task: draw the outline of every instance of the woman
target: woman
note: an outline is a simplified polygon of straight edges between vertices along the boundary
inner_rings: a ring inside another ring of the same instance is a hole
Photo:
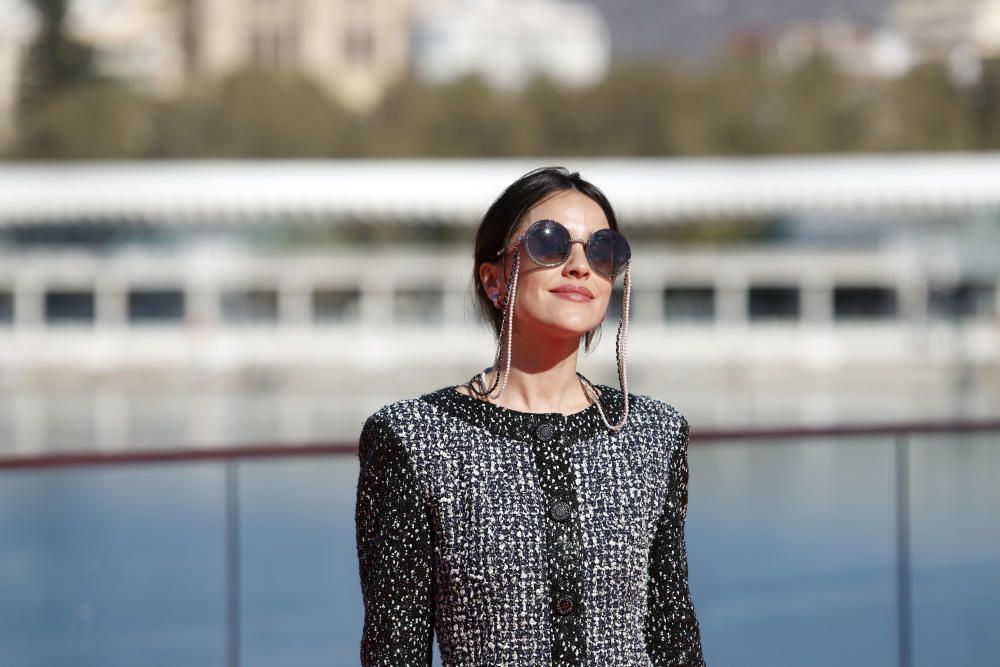
[[[687,507],[687,421],[675,407],[647,396],[628,394],[625,367],[631,253],[609,202],[597,187],[561,167],[531,171],[508,187],[485,213],[476,235],[473,283],[482,309],[495,330],[498,344],[493,365],[464,383],[384,406],[366,420],[359,442],[360,467],[356,511],[357,545],[365,614],[360,650],[362,666],[430,666],[433,634],[437,634],[443,667],[621,666],[704,665],[699,628],[688,587],[684,529]],[[606,313],[614,281],[623,275],[623,299],[617,349],[620,389],[590,383],[576,368],[580,342],[588,348]]]

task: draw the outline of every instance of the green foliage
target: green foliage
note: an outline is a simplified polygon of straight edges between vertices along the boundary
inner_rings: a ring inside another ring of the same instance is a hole
[[[147,157],[154,155],[155,128],[151,116],[152,103],[123,85],[106,82],[65,85],[37,101],[31,114],[22,119],[18,140],[11,157],[29,159],[78,159]]]
[[[93,78],[93,52],[89,47],[69,36],[65,28],[68,0],[29,0],[39,20],[39,29],[27,51],[20,77],[19,103],[21,116],[33,113],[36,104],[49,95],[56,94],[62,89]]]
[[[975,132],[974,120],[966,107],[965,93],[952,83],[944,67],[937,65],[925,65],[914,70],[909,76],[895,83],[892,97],[895,123],[899,129],[897,138],[898,148],[920,150],[958,150],[975,148],[974,136]]]
[[[696,70],[662,63],[619,64],[603,81],[587,89],[565,88],[545,78],[535,78],[520,92],[495,91],[475,76],[444,85],[429,85],[408,76],[390,88],[378,106],[365,115],[347,111],[304,76],[257,71],[244,71],[168,100],[146,97],[119,84],[97,81],[72,68],[34,78],[51,82],[35,89],[31,113],[24,116],[12,156],[25,158],[316,157],[468,157],[744,155],[834,152],[981,149],[1000,148],[1000,61],[986,62],[979,86],[956,88],[942,65],[928,64],[895,81],[850,78],[824,58],[815,58],[794,69],[781,68],[758,56],[725,56]],[[36,72],[55,72],[53,63],[42,67],[36,63]],[[55,11],[52,26],[62,21]]]
[[[237,73],[220,81],[217,86],[204,90],[195,90],[177,99],[164,101],[157,106],[155,114],[157,133],[155,154],[164,157],[249,157],[262,158],[285,157],[316,157],[336,155],[353,144],[348,115],[329,100],[315,83],[298,74],[273,74],[250,70]]]
[[[358,124],[364,141],[354,154],[360,156],[385,157],[415,157],[431,155],[445,157],[507,154],[513,137],[515,108],[509,99],[493,91],[479,78],[471,77],[438,87],[425,86],[408,77],[390,89],[378,108]]]

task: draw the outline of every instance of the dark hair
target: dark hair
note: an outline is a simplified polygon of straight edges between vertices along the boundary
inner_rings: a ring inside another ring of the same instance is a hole
[[[476,233],[474,249],[473,284],[479,309],[486,320],[492,324],[495,337],[499,339],[502,322],[502,312],[494,306],[485,292],[479,273],[481,263],[498,261],[497,254],[503,247],[523,217],[536,203],[549,196],[563,191],[574,190],[590,198],[602,208],[611,229],[619,230],[615,213],[609,201],[601,190],[581,177],[578,172],[571,172],[564,167],[553,166],[535,169],[522,176],[506,188],[491,205],[482,218]],[[599,327],[584,334],[585,351],[589,351],[592,339]]]

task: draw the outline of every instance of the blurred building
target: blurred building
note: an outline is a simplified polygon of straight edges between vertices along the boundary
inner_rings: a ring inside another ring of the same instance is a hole
[[[422,0],[72,0],[67,22],[69,32],[96,48],[100,72],[149,92],[170,95],[187,86],[215,80],[242,69],[255,68],[302,73],[317,81],[326,92],[349,108],[362,110],[376,103],[386,88],[406,71],[409,55],[409,32],[413,13]],[[16,89],[16,67],[8,64],[31,38],[31,30],[7,21],[7,10],[0,31],[0,114],[4,114],[3,100],[10,98]],[[25,15],[32,15],[25,0],[1,0]]]
[[[71,0],[70,9],[67,19],[67,29],[76,38],[95,48],[96,66],[101,75],[121,81],[146,92],[164,95],[174,94],[180,90],[185,80],[182,51],[179,47],[181,32],[175,13],[171,7],[175,0]]]
[[[377,102],[386,88],[405,72],[408,60],[409,27],[416,0],[172,0],[181,25],[180,46],[182,50],[186,77],[193,80],[216,78],[246,67],[302,72],[319,82],[330,95],[350,108],[365,109]]]
[[[985,57],[993,57],[1000,56],[1000,2],[993,0],[988,0],[981,3],[974,18],[971,31],[972,41],[979,53]]]
[[[148,434],[158,442],[296,441],[313,437],[311,410],[333,415],[325,432],[352,439],[379,386],[404,395],[466,379],[493,359],[493,337],[473,309],[471,228],[501,186],[538,164],[534,160],[180,161],[0,165],[0,449],[27,452],[58,448],[62,439],[48,424],[79,423],[69,442],[127,447]],[[995,415],[1000,377],[1000,192],[998,155],[906,156],[753,159],[613,159],[573,161],[613,200],[623,229],[634,241],[629,336],[629,386],[637,389],[676,382],[687,403],[726,422],[747,412],[754,396],[779,421],[876,417]],[[664,227],[731,219],[771,220],[768,233],[739,243],[680,244],[662,240]],[[616,380],[614,341],[622,300],[620,278],[615,287],[598,349],[584,360],[587,376],[599,382]],[[5,414],[5,387],[22,392],[21,408]],[[213,398],[232,391],[247,399],[239,404]]]
[[[963,51],[967,51],[980,58],[992,57],[1000,54],[1000,0],[896,0],[889,13],[889,25],[905,37],[915,56],[920,60],[941,60],[950,58],[957,53],[960,58]]]
[[[265,363],[298,367],[331,366],[358,371],[382,365],[473,363],[484,344],[485,330],[470,338],[463,323],[469,321],[469,249],[398,242],[390,248],[293,242],[325,227],[396,225],[467,226],[477,219],[497,188],[535,165],[531,161],[449,160],[356,161],[213,163],[181,161],[138,165],[9,165],[0,173],[0,351],[0,369],[95,367],[121,369],[192,364],[209,368]],[[632,312],[636,331],[651,330],[649,348],[634,347],[636,360],[751,366],[763,361],[788,367],[925,366],[935,354],[936,363],[954,363],[953,350],[935,347],[941,331],[958,320],[967,321],[965,348],[985,367],[1000,363],[996,332],[1000,304],[1000,280],[995,259],[1000,250],[1000,193],[991,185],[1000,173],[997,156],[898,157],[743,160],[596,160],[577,163],[612,196],[624,225],[636,233],[679,222],[732,216],[781,220],[772,239],[731,247],[679,247],[649,240],[634,248]],[[392,344],[400,329],[433,342],[442,355],[417,359]],[[253,239],[269,228],[278,240],[260,247]],[[652,342],[666,338],[684,343],[663,348]],[[795,352],[780,332],[796,334]],[[384,183],[397,184],[387,198]]]
[[[14,120],[17,102],[21,70],[26,47],[34,31],[34,18],[21,0],[0,0],[0,42],[0,149],[11,140],[14,130]]]
[[[815,57],[826,57],[841,71],[850,76],[884,78],[892,78],[904,75],[911,66],[912,56],[904,39],[898,33],[885,29],[877,29],[845,21],[830,21],[816,24],[808,23],[791,25],[778,33],[771,43],[771,55],[778,64],[788,69],[796,69]]]
[[[98,72],[151,94],[172,96],[191,86],[205,85],[242,69],[260,69],[301,73],[314,80],[333,98],[352,110],[363,111],[377,104],[386,90],[415,64],[417,73],[432,81],[445,81],[476,72],[494,86],[515,87],[537,72],[565,85],[587,85],[603,77],[610,60],[610,37],[602,18],[591,5],[563,0],[70,0],[66,26],[70,34],[95,48]],[[0,0],[5,18],[0,26],[0,144],[13,135],[13,113],[24,49],[33,38],[35,17],[27,0]]]
[[[592,84],[604,77],[610,63],[611,45],[609,30],[598,11],[589,4],[564,0],[444,0],[436,3],[417,20],[414,29],[413,51],[414,65],[421,76],[434,82],[446,82],[468,75],[480,75],[494,87],[517,88],[533,76],[541,74],[563,85],[580,86]]]

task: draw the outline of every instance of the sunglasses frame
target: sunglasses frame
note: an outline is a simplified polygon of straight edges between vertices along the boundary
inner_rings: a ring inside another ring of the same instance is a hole
[[[497,257],[503,256],[507,252],[514,249],[523,244],[525,250],[534,263],[542,267],[551,268],[563,265],[569,258],[572,253],[572,244],[577,243],[583,244],[584,252],[589,266],[599,275],[612,281],[629,267],[632,258],[630,245],[623,235],[616,230],[608,228],[608,231],[613,231],[624,239],[629,248],[629,259],[616,271],[609,275],[596,268],[587,252],[588,245],[594,234],[603,230],[596,230],[590,234],[586,240],[570,238],[565,255],[561,261],[554,263],[541,262],[532,254],[528,244],[524,242],[526,238],[537,225],[548,222],[554,223],[564,229],[570,235],[568,229],[558,221],[553,219],[542,219],[534,222],[530,225],[523,235],[519,236],[513,243],[497,252]]]

